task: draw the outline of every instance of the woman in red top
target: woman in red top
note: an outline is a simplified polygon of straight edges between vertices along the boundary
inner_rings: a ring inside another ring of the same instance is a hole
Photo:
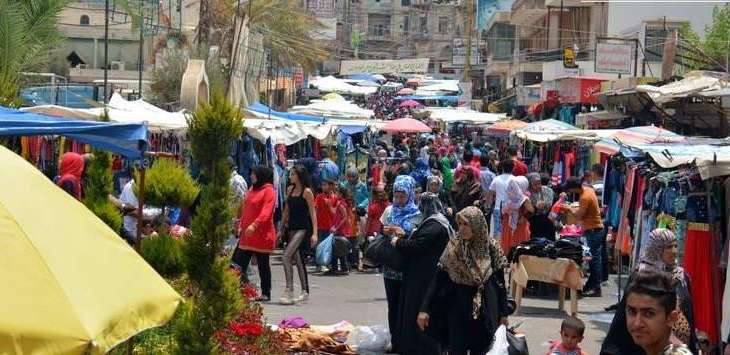
[[[261,295],[257,300],[265,302],[271,300],[271,273],[269,261],[269,256],[272,252],[276,243],[276,232],[273,221],[273,214],[276,198],[276,193],[273,187],[273,169],[263,166],[256,166],[251,173],[252,186],[248,191],[242,204],[239,231],[239,250],[237,264],[241,266],[241,277],[243,282],[248,282],[246,276],[249,263],[252,256],[256,256],[261,282]]]

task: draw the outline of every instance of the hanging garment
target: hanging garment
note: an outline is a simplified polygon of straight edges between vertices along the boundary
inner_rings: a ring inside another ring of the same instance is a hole
[[[729,278],[726,273],[723,296],[722,305],[722,314],[721,337],[722,340],[727,340],[730,334],[730,277]],[[726,252],[724,255],[724,262],[728,264],[730,257],[730,248],[726,247]],[[726,244],[730,243],[730,238],[726,243]]]
[[[635,166],[627,167],[627,177],[623,196],[622,207],[620,222],[616,240],[622,254],[623,255],[630,255],[631,249],[631,239],[630,222],[628,216],[628,212],[631,206],[630,205],[637,168]]]
[[[711,343],[716,343],[719,335],[717,326],[719,321],[715,306],[720,301],[715,299],[717,288],[713,280],[718,262],[714,258],[715,253],[707,252],[715,249],[708,223],[688,223],[684,265],[685,271],[690,275],[690,291],[693,301],[693,307],[696,329],[706,332]]]

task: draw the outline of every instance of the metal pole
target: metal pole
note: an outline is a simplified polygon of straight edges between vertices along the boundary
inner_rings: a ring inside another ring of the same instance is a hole
[[[640,40],[636,39],[634,40],[635,44],[634,57],[634,77],[637,77],[638,71],[638,53],[639,41]]]
[[[144,41],[143,34],[144,10],[144,4],[142,0],[140,2],[140,7],[141,15],[139,21],[140,21],[139,28],[139,42],[138,57],[139,55],[138,62],[138,91],[139,99],[142,99],[142,86],[143,64],[143,45]]]
[[[109,0],[105,0],[105,16],[104,39],[104,88],[103,92],[104,100],[104,105],[108,104],[108,96],[107,92],[108,84],[108,54],[109,20]]]

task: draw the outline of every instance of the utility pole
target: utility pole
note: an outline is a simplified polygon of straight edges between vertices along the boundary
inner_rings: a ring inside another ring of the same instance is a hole
[[[104,39],[104,87],[103,91],[104,101],[104,105],[108,104],[108,97],[107,93],[108,83],[108,50],[109,28],[109,0],[105,0],[105,16]]]
[[[145,17],[144,8],[144,0],[140,0],[140,6],[139,29],[139,35],[138,72],[138,89],[139,99],[142,99],[142,92],[143,84],[142,86],[143,64],[143,50],[144,40],[143,36],[144,22],[144,15]]]
[[[560,13],[558,21],[558,25],[559,45],[559,50],[562,51],[564,50],[563,45],[563,32],[562,34],[563,26],[562,28],[563,20],[564,2],[565,1],[561,0],[560,5]]]
[[[472,46],[472,35],[474,24],[474,0],[468,0],[465,9],[467,17],[467,28],[466,30],[467,34],[466,53],[464,69],[463,76],[463,81],[469,83],[471,82],[470,71],[471,60]]]

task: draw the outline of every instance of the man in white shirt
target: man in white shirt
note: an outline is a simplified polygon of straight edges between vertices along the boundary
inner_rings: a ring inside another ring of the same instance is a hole
[[[499,167],[502,173],[494,178],[491,183],[487,192],[486,206],[492,205],[492,201],[494,202],[490,226],[491,236],[494,237],[499,237],[501,234],[501,214],[503,202],[507,200],[507,191],[509,183],[514,176],[512,173],[514,166],[514,162],[510,159],[506,159],[501,162]]]
[[[119,197],[120,202],[122,202],[124,207],[130,206],[135,209],[130,208],[125,214],[123,218],[123,237],[132,243],[136,239],[137,221],[136,209],[139,203],[134,191],[134,179],[132,179],[125,184]]]
[[[426,159],[427,161],[430,157],[430,153],[432,149],[433,145],[433,139],[429,138],[425,146],[420,149],[420,157]]]

